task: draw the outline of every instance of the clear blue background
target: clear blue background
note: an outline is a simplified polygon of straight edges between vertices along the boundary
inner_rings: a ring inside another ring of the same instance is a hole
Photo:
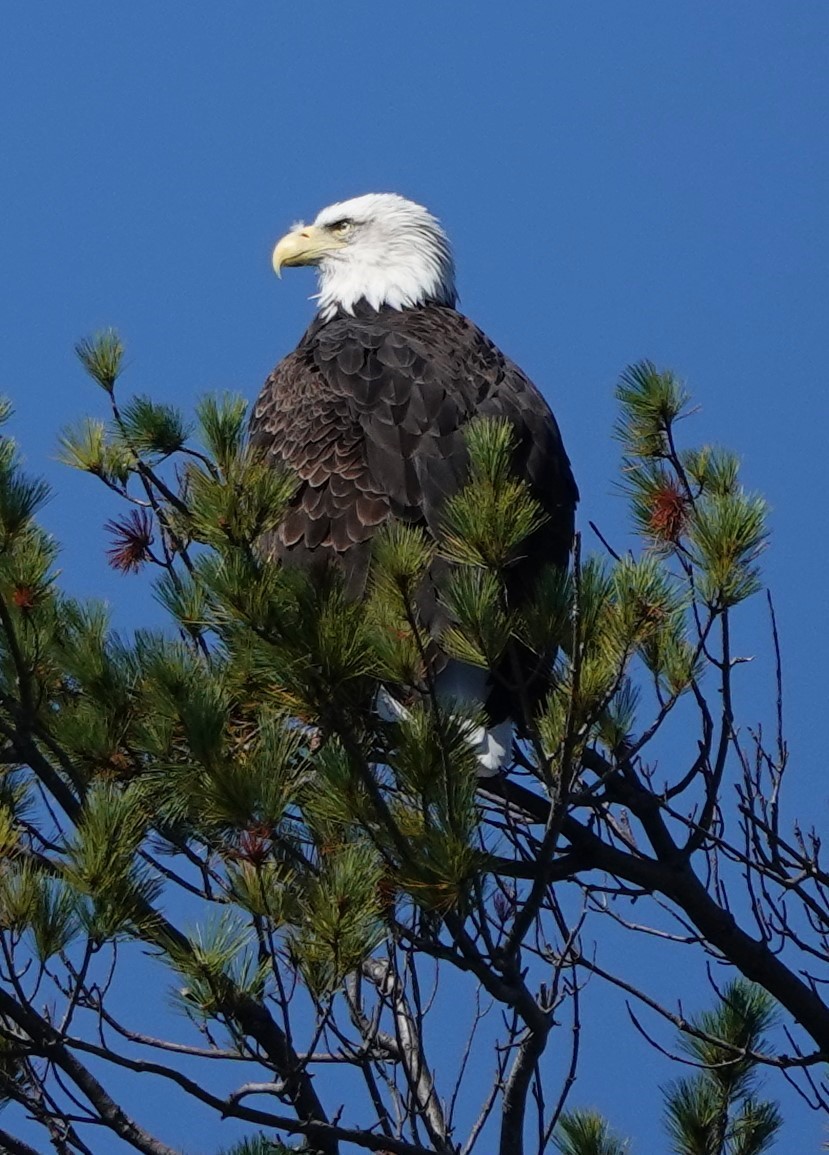
[[[184,3],[5,0],[0,35],[0,314],[3,334],[0,389],[16,402],[15,430],[35,471],[46,474],[57,489],[45,521],[63,543],[64,582],[74,593],[107,596],[124,627],[158,618],[144,581],[111,574],[104,563],[102,524],[116,509],[94,483],[54,462],[60,426],[102,405],[70,353],[78,337],[114,324],[127,340],[131,367],[125,385],[188,406],[206,389],[234,388],[253,398],[273,362],[293,346],[311,314],[312,276],[300,271],[277,283],[269,269],[271,244],[290,223],[331,201],[367,191],[395,190],[423,201],[441,216],[455,243],[463,308],[536,379],[557,411],[582,490],[582,524],[595,519],[617,544],[624,544],[624,510],[613,490],[618,455],[611,437],[614,380],[628,362],[647,356],[683,374],[702,410],[688,434],[729,444],[743,456],[747,483],[768,495],[774,538],[765,563],[783,635],[795,796],[805,817],[825,829],[827,816],[822,725],[826,707],[827,395],[829,5],[822,0],[549,1],[545,3],[446,2]],[[662,1149],[655,1084],[676,1073],[631,1037],[622,1015],[601,998],[584,1031],[585,1067],[571,1102],[595,1101],[644,1152]],[[785,1150],[817,1149],[820,1123],[788,1096]],[[742,704],[748,721],[766,712],[767,672],[748,681]],[[766,646],[760,611],[747,611],[738,642],[750,653]],[[642,946],[630,946],[630,978],[655,965]],[[216,1132],[189,1135],[191,1151],[212,1150]],[[159,1128],[172,1141],[185,1142],[180,1119]]]

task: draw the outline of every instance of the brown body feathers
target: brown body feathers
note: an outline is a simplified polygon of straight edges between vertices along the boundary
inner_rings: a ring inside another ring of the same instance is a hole
[[[349,596],[359,598],[365,589],[372,536],[390,516],[437,534],[443,503],[465,483],[467,454],[463,428],[476,415],[506,417],[514,427],[517,445],[516,467],[547,515],[545,526],[534,535],[510,582],[517,598],[544,564],[567,565],[578,493],[554,416],[535,386],[473,323],[449,306],[430,304],[408,309],[372,309],[361,303],[353,315],[341,313],[328,320],[315,319],[295,351],[281,361],[266,382],[252,413],[251,440],[277,463],[286,463],[301,481],[280,530],[262,545],[266,552],[286,564],[314,567],[334,563],[341,569]],[[421,610],[425,626],[434,633],[441,627],[439,590],[424,591]],[[432,579],[439,583],[439,566]]]

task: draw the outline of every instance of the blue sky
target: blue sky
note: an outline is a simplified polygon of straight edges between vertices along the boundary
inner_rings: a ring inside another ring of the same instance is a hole
[[[188,407],[205,390],[231,388],[253,397],[273,363],[294,345],[311,315],[312,276],[302,270],[275,281],[268,262],[272,243],[291,222],[334,200],[367,191],[395,190],[423,201],[441,216],[455,243],[462,307],[538,382],[558,415],[583,495],[582,524],[592,518],[618,545],[626,533],[622,503],[614,493],[613,384],[625,364],[647,356],[682,373],[702,410],[690,434],[729,445],[742,455],[747,484],[767,494],[774,535],[764,566],[777,604],[784,649],[795,795],[820,827],[827,817],[820,717],[825,710],[827,528],[827,397],[829,8],[823,1],[703,0],[514,3],[270,2],[177,4],[6,0],[0,51],[0,137],[4,178],[0,222],[0,314],[3,324],[0,388],[17,406],[13,428],[34,471],[47,475],[57,491],[45,521],[64,544],[64,583],[74,593],[107,597],[123,627],[159,617],[142,579],[122,579],[106,569],[101,525],[115,510],[93,483],[54,461],[59,428],[101,404],[71,356],[74,340],[106,325],[116,325],[128,343],[130,370],[124,385]],[[597,1100],[644,1151],[659,1147],[654,1098],[612,1074],[606,1031],[595,1015],[584,1040],[594,1053],[574,1097]],[[819,1123],[791,1101],[787,1147],[817,1147]],[[765,647],[762,614],[748,610],[737,633],[747,653]],[[743,703],[749,720],[765,710],[765,671],[748,681]],[[636,1043],[636,1065],[652,1085],[671,1074]],[[628,1034],[612,1046],[615,1064]]]

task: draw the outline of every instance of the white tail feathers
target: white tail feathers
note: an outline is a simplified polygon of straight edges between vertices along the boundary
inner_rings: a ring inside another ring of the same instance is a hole
[[[507,720],[487,729],[482,726],[470,727],[468,738],[479,763],[478,778],[494,777],[511,764],[514,727],[511,721]]]

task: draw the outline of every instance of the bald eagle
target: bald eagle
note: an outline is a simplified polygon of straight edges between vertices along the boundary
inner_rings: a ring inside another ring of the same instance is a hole
[[[318,313],[295,350],[280,361],[265,383],[251,416],[251,442],[273,462],[289,466],[300,481],[284,521],[263,549],[286,565],[339,567],[349,597],[360,599],[366,588],[372,538],[391,517],[438,536],[444,502],[465,484],[467,467],[466,423],[481,414],[508,419],[515,433],[517,469],[547,516],[508,575],[508,595],[517,602],[528,595],[542,566],[567,566],[578,494],[556,420],[537,388],[456,306],[455,272],[450,244],[437,219],[423,207],[395,194],[370,194],[326,207],[310,225],[298,224],[277,243],[272,256],[276,273],[289,266],[315,265],[319,277]],[[439,592],[449,564],[439,559],[433,566],[418,603],[422,622],[437,640],[434,674],[439,693],[483,704],[491,725],[475,737],[481,775],[498,774],[511,756],[513,724],[526,721],[508,679],[440,656],[439,637],[447,616]],[[535,656],[527,653],[527,673],[536,702],[546,688]]]

